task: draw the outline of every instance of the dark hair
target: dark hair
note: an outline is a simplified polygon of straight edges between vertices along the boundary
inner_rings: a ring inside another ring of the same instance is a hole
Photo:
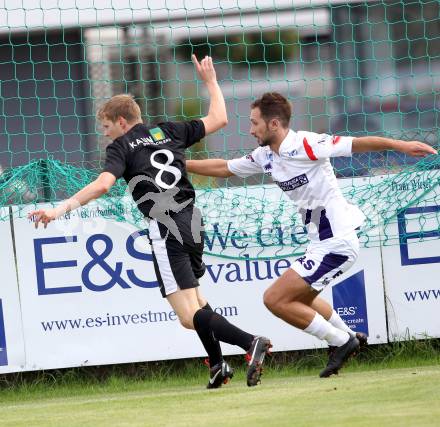
[[[260,109],[262,118],[267,122],[272,119],[276,118],[280,120],[281,124],[286,129],[289,125],[292,109],[290,104],[288,100],[282,95],[276,92],[263,93],[262,97],[254,101],[251,105],[252,109],[256,108]]]
[[[118,120],[118,117],[122,117],[130,123],[132,122],[141,120],[141,112],[139,107],[131,95],[127,94],[123,94],[114,96],[100,107],[97,113],[98,120],[107,119],[114,123]]]

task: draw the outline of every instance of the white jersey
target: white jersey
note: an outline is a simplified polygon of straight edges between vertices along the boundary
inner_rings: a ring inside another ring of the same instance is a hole
[[[243,178],[259,173],[264,173],[271,176],[274,181],[297,206],[311,241],[320,241],[333,237],[341,237],[361,226],[365,218],[359,208],[347,202],[343,196],[338,184],[334,171],[329,159],[330,157],[347,156],[352,156],[352,137],[334,136],[303,131],[294,132],[290,129],[279,149],[279,154],[272,151],[269,146],[256,148],[252,153],[244,157],[228,161],[228,167],[231,173]]]

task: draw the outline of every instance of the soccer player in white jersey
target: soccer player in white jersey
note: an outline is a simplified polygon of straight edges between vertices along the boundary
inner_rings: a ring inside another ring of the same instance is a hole
[[[187,171],[201,175],[220,177],[238,176],[243,178],[260,173],[268,174],[296,205],[301,215],[310,240],[305,255],[295,260],[291,267],[264,292],[264,304],[275,315],[291,325],[327,342],[331,350],[327,366],[319,373],[322,378],[337,373],[347,359],[359,350],[360,340],[366,342],[366,336],[357,334],[349,328],[333,308],[318,295],[333,279],[349,269],[358,257],[359,245],[356,231],[363,223],[364,215],[357,207],[347,202],[341,193],[329,157],[350,156],[354,153],[387,150],[394,150],[414,156],[424,156],[437,153],[435,149],[426,144],[416,141],[405,141],[373,136],[360,137],[336,136],[289,129],[291,107],[284,95],[268,92],[251,104],[250,132],[257,140],[259,147],[246,156],[228,161],[221,159],[187,160]]]

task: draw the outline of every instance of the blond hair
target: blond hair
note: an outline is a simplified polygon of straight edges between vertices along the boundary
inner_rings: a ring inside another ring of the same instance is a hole
[[[127,94],[120,94],[112,97],[99,108],[97,112],[97,118],[101,121],[105,119],[110,120],[113,124],[117,121],[119,117],[123,117],[125,119],[130,123],[141,120],[141,113],[139,105],[135,101],[131,95]]]

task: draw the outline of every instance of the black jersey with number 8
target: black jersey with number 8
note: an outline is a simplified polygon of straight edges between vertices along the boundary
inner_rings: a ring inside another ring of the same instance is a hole
[[[189,206],[193,204],[195,195],[194,189],[187,176],[185,165],[185,149],[198,142],[205,136],[205,129],[202,120],[193,120],[180,122],[168,122],[160,123],[156,126],[147,126],[143,124],[137,124],[125,134],[115,139],[106,149],[106,158],[104,172],[110,172],[117,178],[123,177],[128,184],[134,200],[145,217],[154,217],[154,207],[163,202],[168,204],[158,210],[178,210],[179,205]]]

